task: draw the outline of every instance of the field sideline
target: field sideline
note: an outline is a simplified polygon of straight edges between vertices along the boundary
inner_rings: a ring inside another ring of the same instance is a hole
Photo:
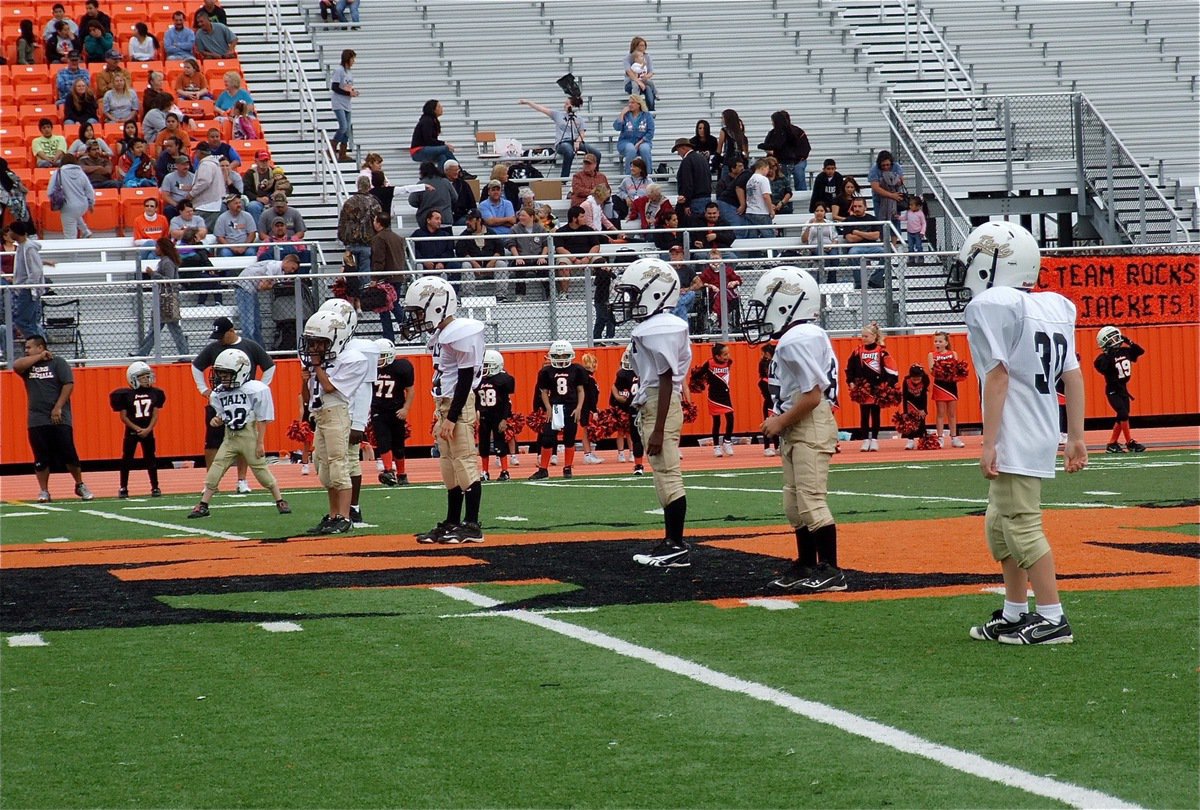
[[[965,630],[997,606],[1000,579],[980,537],[986,492],[971,446],[964,451],[860,453],[845,441],[829,482],[851,591],[814,598],[772,595],[765,585],[795,551],[780,514],[779,473],[756,447],[740,446],[734,459],[713,459],[708,448],[690,448],[685,465],[694,565],[687,571],[647,572],[628,560],[662,533],[651,483],[600,464],[576,479],[486,485],[486,544],[466,547],[420,547],[412,538],[444,501],[439,484],[364,489],[365,526],[342,538],[298,538],[325,500],[312,478],[286,483],[296,515],[277,517],[265,492],[216,496],[211,519],[185,520],[198,470],[164,470],[165,497],[16,503],[8,479],[0,508],[2,759],[0,801],[6,806],[594,806],[801,807],[897,805],[943,807],[1194,806],[1197,787],[1197,560],[1200,556],[1195,428],[1178,437],[1145,430],[1145,443],[1183,446],[1139,455],[1094,456],[1087,472],[1046,483],[1046,520],[1077,642],[1067,647],[1023,649],[970,641]],[[428,481],[435,461],[409,462],[412,477]]]

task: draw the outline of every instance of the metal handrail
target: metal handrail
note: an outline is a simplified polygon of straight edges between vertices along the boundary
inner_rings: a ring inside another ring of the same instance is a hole
[[[934,163],[924,151],[918,139],[908,126],[893,100],[889,98],[887,109],[887,121],[895,139],[915,158],[913,162],[914,168],[933,192],[937,200],[947,212],[947,220],[953,227],[959,239],[954,243],[959,244],[966,239],[969,229],[969,218],[959,205],[947,183],[943,180],[934,167]]]
[[[909,0],[897,0],[904,16],[905,42],[905,60],[909,58],[909,14],[915,12],[919,24],[916,28],[917,42],[929,45],[929,53],[937,58],[942,70],[944,86],[949,93],[948,83],[952,80],[959,95],[974,95],[975,89],[973,78],[950,48],[927,14],[921,6],[921,0],[917,0],[910,4]],[[920,49],[917,55],[919,77],[924,71],[924,49]],[[940,50],[934,47],[934,42],[928,38],[931,31],[937,43],[941,46]],[[966,78],[967,86],[963,87],[958,77],[959,73]],[[958,74],[947,69],[949,64],[958,69]],[[881,9],[886,4],[888,0],[881,0]]]

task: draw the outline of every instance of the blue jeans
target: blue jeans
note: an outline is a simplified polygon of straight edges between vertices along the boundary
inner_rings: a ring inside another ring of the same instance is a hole
[[[655,111],[656,91],[653,81],[649,81],[643,94],[646,100],[646,105],[647,111]],[[628,95],[634,92],[642,92],[631,80],[627,79],[625,83],[625,91]]]
[[[597,301],[595,304],[595,320],[593,332],[593,339],[598,340],[603,338],[612,339],[615,334],[615,317],[611,306],[606,302]]]
[[[640,147],[636,146],[636,141],[630,140],[618,141],[617,147],[619,152],[623,159],[623,170],[625,174],[629,174],[632,160],[635,157],[641,157],[646,164],[649,170],[653,172],[653,165],[651,153],[651,144],[643,141]]]
[[[689,290],[680,293],[677,304],[673,311],[675,315],[687,322],[697,293],[693,290]]]
[[[804,191],[808,189],[807,182],[807,159],[798,162],[792,165],[791,169],[793,180],[793,191]]]
[[[765,214],[755,214],[747,213],[744,218],[745,225],[770,225],[772,222],[772,216]],[[746,229],[745,234],[747,238],[764,237],[762,238],[775,236],[774,230],[769,228]]]
[[[31,290],[20,290],[15,293],[13,315],[13,325],[19,329],[25,338],[35,335],[43,335],[41,326],[42,314],[42,307],[40,298],[36,298]],[[14,353],[18,349],[14,347]]]
[[[922,252],[923,248],[922,241],[923,243],[922,235],[918,233],[907,233],[907,240],[908,252],[913,253],[917,253]]]
[[[333,111],[338,124],[338,127],[331,139],[334,144],[341,143],[348,144],[350,135],[351,125],[351,110],[334,108]]]
[[[360,22],[359,13],[360,0],[338,0],[337,7],[337,13],[342,22],[351,22],[356,23]],[[349,11],[349,19],[347,19],[347,11]]]
[[[744,225],[745,221],[741,215],[737,213],[737,208],[721,200],[715,200],[720,212],[721,216],[729,225],[734,227]]]
[[[572,143],[568,141],[561,141],[556,146],[556,152],[562,157],[563,161],[560,176],[562,178],[567,178],[571,176],[571,170],[575,155],[575,151]],[[596,148],[585,142],[582,147],[585,152],[594,156],[599,162],[602,158],[601,153]]]
[[[438,146],[427,146],[419,148],[412,156],[412,161],[420,163],[427,162],[433,162],[437,164],[439,168],[443,168],[446,161],[454,158],[454,153],[445,145]]]
[[[883,287],[883,273],[881,264],[875,263],[874,272],[871,272],[869,278],[863,278],[872,268],[872,262],[867,262],[859,274],[858,282],[860,286],[866,281],[870,287]],[[886,252],[882,244],[876,243],[870,244],[860,244],[850,247],[845,253],[849,256],[878,255]]]
[[[255,219],[256,223],[260,218],[266,207],[256,199],[255,199],[245,203],[245,209]]]
[[[239,319],[239,324],[242,336],[262,345],[261,324],[261,315],[257,290],[248,290],[239,285],[235,289],[235,296]]]

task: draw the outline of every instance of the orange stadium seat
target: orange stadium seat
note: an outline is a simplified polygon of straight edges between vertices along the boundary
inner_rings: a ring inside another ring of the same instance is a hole
[[[44,192],[37,192],[31,196],[29,204],[31,211],[38,211],[38,222],[43,233],[50,232],[62,232],[61,216],[59,212],[52,209],[48,198]]]
[[[53,104],[56,96],[56,87],[53,81],[46,77],[21,76],[13,81],[14,94],[21,105],[25,106],[33,104]]]
[[[149,73],[156,71],[165,73],[164,67],[164,63],[160,61],[149,61],[145,62],[133,61],[129,61],[124,64],[125,69],[130,72],[135,87],[142,87],[148,80]]]
[[[63,67],[59,65],[50,66],[45,64],[23,65],[11,64],[5,67],[8,76],[14,83],[18,77],[25,76],[29,76],[36,77],[40,79],[47,79],[52,78],[52,74]]]
[[[215,113],[214,103],[209,100],[185,100],[187,99],[176,102],[184,114],[194,119],[210,119],[214,117]]]
[[[106,230],[121,231],[121,204],[119,194],[120,189],[107,188],[105,189],[95,189],[95,203],[94,212],[87,216],[87,221],[90,227],[97,230]]]
[[[132,229],[137,217],[142,216],[144,201],[149,198],[159,200],[161,205],[161,195],[159,189],[155,187],[148,187],[144,188],[119,188],[122,227],[126,229]]]
[[[237,58],[221,58],[204,60],[203,67],[207,78],[209,71],[219,71],[223,73],[232,70],[242,74],[242,68],[240,62]]]
[[[10,168],[19,173],[25,170],[31,169],[33,164],[33,159],[29,149],[21,146],[0,146],[0,157],[7,161]]]
[[[45,104],[23,105],[16,109],[16,121],[22,125],[37,128],[39,120],[43,118],[49,118],[54,122],[56,129],[60,127],[62,118],[60,109],[51,103]]]
[[[31,177],[32,184],[29,190],[40,192],[45,192],[48,188],[50,180],[56,170],[51,168],[34,168]]]
[[[238,154],[241,158],[243,163],[248,166],[253,159],[256,153],[263,150],[270,151],[269,146],[266,140],[259,139],[253,140],[245,140],[239,139],[230,141],[230,145]]]

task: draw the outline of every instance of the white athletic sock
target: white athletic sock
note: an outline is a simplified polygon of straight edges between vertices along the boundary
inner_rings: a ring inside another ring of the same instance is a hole
[[[1064,615],[1061,603],[1056,603],[1047,605],[1037,605],[1036,612],[1046,619],[1059,624],[1063,619]]]
[[[1015,622],[1019,620],[1022,613],[1028,612],[1028,604],[1025,602],[1016,603],[1005,600],[1003,610],[1003,618],[1009,622]]]

